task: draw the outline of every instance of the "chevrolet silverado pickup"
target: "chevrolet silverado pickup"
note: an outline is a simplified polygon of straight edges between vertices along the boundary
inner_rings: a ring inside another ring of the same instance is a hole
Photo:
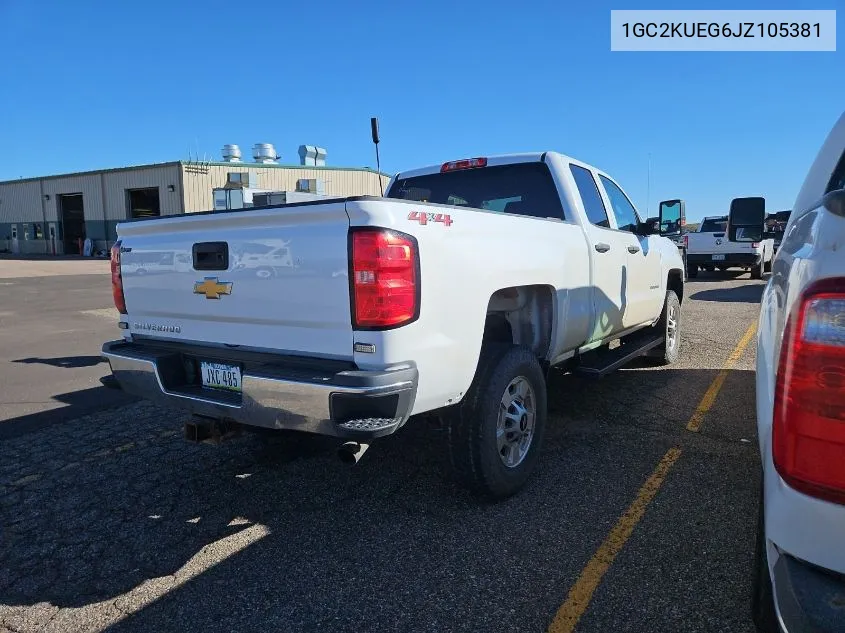
[[[454,473],[469,489],[497,499],[515,493],[525,482],[537,463],[546,427],[546,373],[552,365],[597,378],[642,355],[667,364],[678,359],[684,282],[683,264],[676,245],[660,234],[660,226],[682,220],[676,217],[645,223],[625,192],[607,173],[558,153],[548,152],[459,160],[396,174],[383,197],[349,197],[237,211],[217,211],[121,223],[112,253],[112,285],[123,337],[102,346],[116,385],[130,393],[187,410],[193,415],[185,433],[193,439],[224,436],[228,427],[291,430],[336,437],[355,462],[374,439],[397,431],[412,417],[425,415],[442,425]],[[137,275],[134,258],[150,250],[188,256],[193,266],[152,275]],[[281,242],[286,250],[285,261],[250,263]]]
[[[819,151],[798,194],[761,300],[758,324],[756,367],[756,419],[762,470],[762,487],[754,571],[753,616],[760,633],[845,632],[845,415],[845,181],[845,113],[833,127]],[[763,210],[751,222],[756,225]]]
[[[704,217],[697,231],[687,233],[687,255],[688,277],[696,278],[699,268],[711,272],[717,269],[722,271],[737,267],[750,270],[751,279],[761,279],[764,272],[770,272],[772,260],[774,256],[774,240],[764,238],[762,222],[756,241],[731,242],[726,235],[727,216]],[[746,227],[745,231],[751,231],[752,227]]]

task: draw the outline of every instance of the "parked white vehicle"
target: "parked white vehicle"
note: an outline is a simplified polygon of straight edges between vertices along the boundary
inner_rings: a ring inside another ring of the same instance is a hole
[[[755,571],[754,618],[760,632],[845,631],[845,256],[845,114],[833,128],[815,160],[798,195],[761,302],[757,346],[756,403],[763,482]],[[731,224],[743,224],[735,218],[740,210],[731,213]]]
[[[372,439],[395,432],[412,416],[433,414],[446,426],[452,464],[461,481],[474,490],[497,498],[514,493],[527,479],[538,459],[546,424],[546,369],[556,364],[597,377],[645,354],[669,364],[678,358],[684,281],[682,259],[675,244],[658,234],[659,224],[643,222],[629,198],[608,174],[558,153],[547,152],[461,160],[398,174],[391,180],[385,198],[356,197],[257,209],[244,213],[210,212],[120,224],[113,254],[113,285],[124,338],[102,347],[117,383],[128,392],[188,409],[196,416],[186,432],[196,440],[225,431],[228,424],[303,431],[348,439],[342,453],[357,460]],[[229,252],[274,240],[284,240],[298,264],[279,277],[257,278],[252,269],[233,267]],[[149,281],[132,272],[136,251],[154,248],[192,255],[193,270]],[[608,345],[618,339],[623,345],[610,351]],[[659,218],[668,225],[683,218]]]
[[[763,239],[763,226],[761,222],[760,233],[755,241],[731,242],[726,235],[727,216],[710,216],[704,218],[696,231],[687,233],[687,258],[688,276],[692,278],[696,277],[699,269],[713,271],[717,269],[722,271],[737,267],[750,270],[751,279],[761,279],[764,272],[770,272],[775,250],[773,239]]]

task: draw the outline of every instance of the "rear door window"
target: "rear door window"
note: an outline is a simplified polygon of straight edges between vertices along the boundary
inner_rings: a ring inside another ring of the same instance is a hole
[[[606,209],[603,201],[600,195],[597,184],[591,172],[584,168],[570,163],[570,170],[573,176],[589,221],[593,224],[600,227],[609,228],[609,221]]]
[[[469,169],[404,178],[398,178],[385,196],[391,198],[475,208],[496,212],[544,218],[566,219],[560,198],[548,166],[541,162],[528,162]]]

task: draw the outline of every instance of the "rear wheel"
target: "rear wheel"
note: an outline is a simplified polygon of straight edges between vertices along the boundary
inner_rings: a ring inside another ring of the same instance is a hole
[[[696,278],[698,274],[698,269],[697,265],[692,264],[694,265],[689,266],[687,273],[688,278]]]
[[[762,279],[763,271],[763,264],[762,262],[758,265],[752,266],[750,271],[750,275],[752,279]]]
[[[752,607],[752,617],[759,633],[780,633],[774,602],[772,584],[767,561],[765,538],[763,505],[761,492],[761,499],[758,514],[758,523],[755,552],[753,576]]]
[[[460,483],[474,492],[488,498],[501,499],[513,495],[524,485],[537,463],[545,433],[546,417],[546,383],[541,367],[532,352],[524,347],[498,343],[487,343],[482,350],[474,380],[463,401],[446,413],[450,460],[453,471]]]

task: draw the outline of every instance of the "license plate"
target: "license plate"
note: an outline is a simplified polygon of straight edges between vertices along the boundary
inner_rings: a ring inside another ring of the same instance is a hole
[[[715,254],[713,255],[712,256],[712,260],[715,261],[722,261],[725,259],[725,255],[721,254],[722,255]]]
[[[200,366],[203,386],[208,388],[221,389],[238,392],[242,390],[241,383],[241,372],[238,366],[224,364],[211,362],[201,361]]]

